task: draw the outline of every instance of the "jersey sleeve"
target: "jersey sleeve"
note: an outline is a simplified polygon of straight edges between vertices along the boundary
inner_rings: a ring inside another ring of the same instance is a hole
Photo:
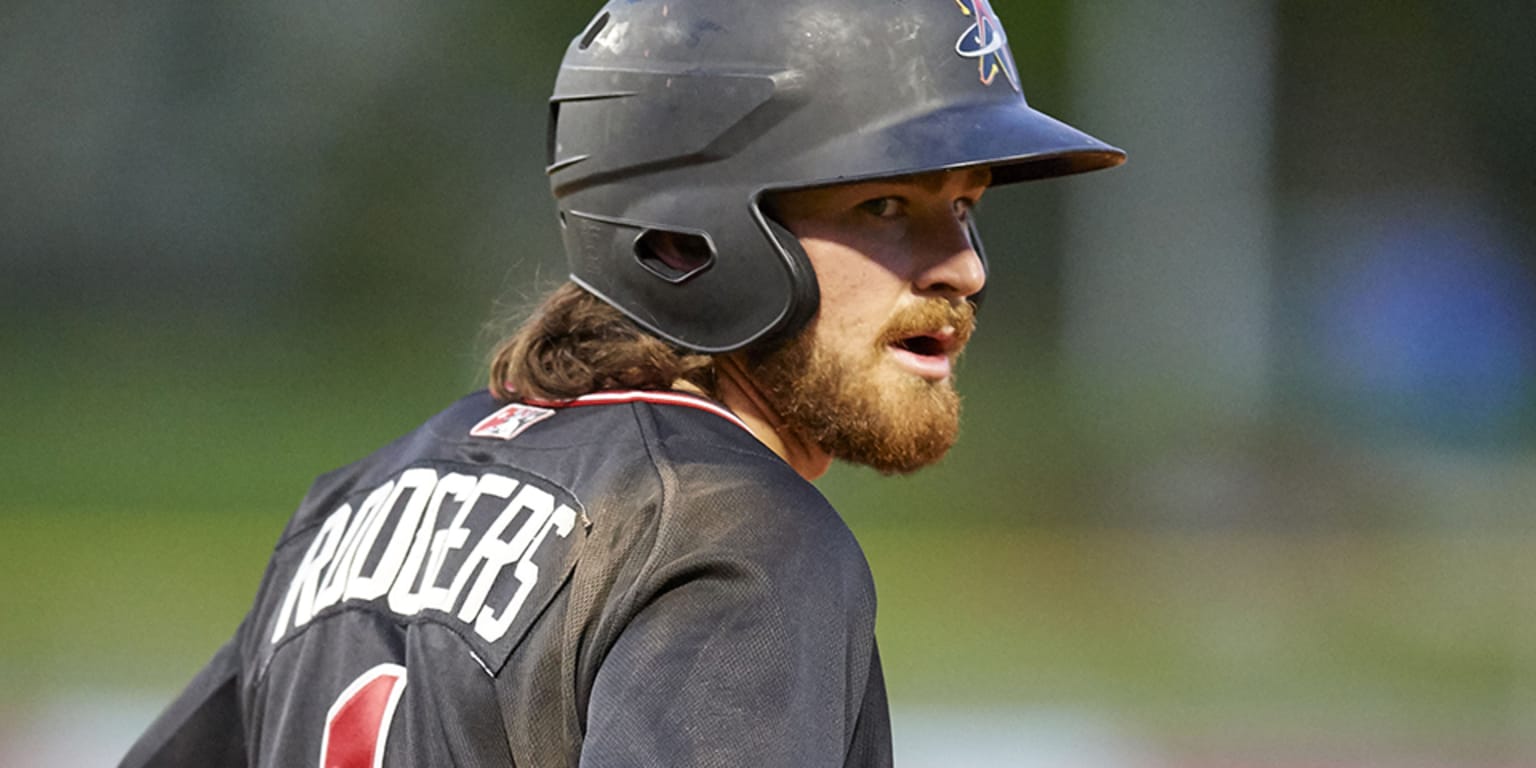
[[[888,740],[885,712],[863,713],[871,703],[883,707],[884,695],[873,647],[874,596],[866,562],[848,530],[818,495],[764,504],[761,492],[743,489],[693,501],[665,525],[649,571],[635,594],[637,609],[610,649],[598,670],[589,702],[581,765],[587,768],[627,766],[690,767],[755,765],[803,768],[844,765],[852,752],[869,751],[862,729]]]
[[[196,766],[214,768],[243,768],[247,765],[239,700],[238,680],[240,667],[235,641],[231,641],[223,646],[183,691],[162,713],[134,745],[119,764],[119,768],[171,768]]]

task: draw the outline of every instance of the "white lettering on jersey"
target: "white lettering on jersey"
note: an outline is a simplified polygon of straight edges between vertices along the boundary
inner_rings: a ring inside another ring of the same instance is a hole
[[[357,551],[364,557],[354,556],[349,580],[345,593],[345,599],[371,600],[382,596],[388,591],[398,572],[414,537],[416,525],[438,480],[436,471],[426,468],[409,469],[401,475],[380,514],[376,515]],[[383,553],[371,573],[364,573],[368,558],[391,510],[406,493],[411,494],[397,521]]]
[[[450,590],[452,595],[457,596],[476,564],[483,564],[478,579],[458,613],[460,621],[471,622],[480,613],[492,585],[503,567],[517,561],[553,510],[553,497],[547,492],[533,486],[525,486],[515,499],[505,508],[470,555],[469,560],[460,571]],[[532,513],[510,542],[501,538],[513,521],[524,508]]]
[[[414,542],[389,594],[390,609],[402,615],[412,615],[418,612],[424,603],[421,591],[416,586],[417,576],[437,525],[436,521],[445,498],[451,494],[458,505],[473,504],[473,495],[477,485],[475,477],[451,472],[438,482],[414,538]],[[423,585],[429,586],[433,577],[429,575]]]
[[[288,615],[292,612],[296,624],[305,624],[313,614],[315,597],[321,574],[321,568],[333,558],[352,510],[350,505],[345,504],[329,516],[301,560],[275,624],[273,638],[273,643],[286,632]]]
[[[344,503],[327,517],[297,565],[274,621],[270,642],[275,644],[325,609],[344,601],[378,602],[395,614],[410,617],[430,609],[458,617],[489,643],[507,634],[539,578],[540,568],[532,561],[551,531],[563,539],[573,531],[578,513],[545,488],[493,473],[477,476],[451,472],[440,477],[433,468],[411,468],[370,491],[354,511],[351,503]],[[482,504],[486,499],[506,501],[499,512]],[[450,564],[454,577],[443,585]],[[511,567],[510,579],[500,578]]]
[[[314,612],[318,612],[339,602],[347,585],[347,576],[363,530],[369,527],[379,515],[382,505],[392,492],[394,484],[392,480],[373,490],[361,504],[359,510],[352,519],[342,539],[336,557],[328,564],[314,602]]]
[[[475,624],[475,631],[487,640],[492,642],[507,631],[538,578],[539,570],[529,557],[517,559],[514,574],[519,583],[519,587],[502,611],[500,616],[495,616],[489,606],[482,608]],[[574,526],[576,516],[574,510],[562,504],[546,520],[529,546],[529,551],[536,551],[551,529],[557,529],[562,538],[568,535]],[[482,572],[482,582],[486,578]]]

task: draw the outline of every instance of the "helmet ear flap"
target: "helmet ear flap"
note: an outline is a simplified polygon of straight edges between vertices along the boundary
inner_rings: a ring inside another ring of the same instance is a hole
[[[758,208],[757,214],[768,240],[779,253],[789,268],[791,294],[788,309],[785,316],[771,335],[760,342],[762,346],[775,346],[791,339],[805,327],[818,311],[820,300],[819,286],[814,270],[804,249],[797,236],[784,225]]]

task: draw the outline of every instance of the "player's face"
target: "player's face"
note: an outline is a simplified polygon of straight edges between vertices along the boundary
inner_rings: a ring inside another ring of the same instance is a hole
[[[888,472],[909,472],[938,460],[953,443],[958,431],[959,398],[953,386],[954,366],[974,326],[974,309],[967,299],[981,290],[986,273],[969,237],[967,218],[988,184],[987,172],[973,169],[791,192],[773,200],[774,215],[799,238],[816,272],[821,294],[819,313],[799,337],[757,361],[755,374],[789,427],[834,456]]]

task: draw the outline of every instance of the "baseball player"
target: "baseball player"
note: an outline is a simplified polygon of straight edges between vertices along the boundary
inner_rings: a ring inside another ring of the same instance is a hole
[[[612,0],[570,45],[551,98],[548,167],[571,275],[495,353],[489,384],[366,459],[320,477],[279,539],[252,608],[229,642],[129,752],[124,766],[873,766],[891,765],[888,712],[876,643],[873,582],[857,542],[811,482],[837,458],[903,474],[939,459],[955,439],[959,414],[952,367],[968,339],[986,271],[971,212],[988,186],[1115,166],[1123,153],[1027,106],[1002,27],[986,0],[850,1]]]

